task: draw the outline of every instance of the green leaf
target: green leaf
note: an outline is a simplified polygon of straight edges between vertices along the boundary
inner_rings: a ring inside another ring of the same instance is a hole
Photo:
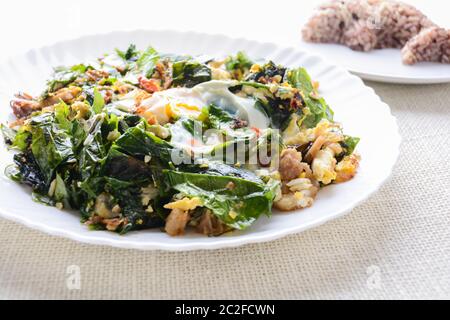
[[[115,49],[116,52],[121,58],[125,60],[129,60],[134,57],[138,54],[138,50],[137,52],[136,47],[134,44],[130,44],[126,51],[125,52],[118,49]]]
[[[145,211],[146,207],[141,203],[141,187],[149,185],[149,181],[125,181],[112,177],[103,176],[91,178],[81,183],[81,188],[89,195],[90,199],[95,199],[101,192],[106,192],[112,196],[114,202],[120,205],[122,216],[127,218],[128,223],[115,231],[123,234],[131,230],[135,230],[158,227],[164,226],[164,218],[167,214],[161,214],[165,209],[161,208],[163,204],[155,203],[156,199],[151,201],[154,212],[149,212]],[[92,214],[86,211],[83,216],[87,218]],[[167,200],[163,202],[168,203]]]
[[[125,181],[130,181],[136,183],[140,183],[147,180],[148,184],[151,179],[151,173],[150,169],[143,161],[121,152],[114,147],[109,150],[107,158],[102,169],[101,175],[106,175],[106,176]]]
[[[145,51],[143,51],[136,62],[137,69],[143,73],[147,78],[151,78],[152,75],[154,71],[154,69],[160,57],[158,52],[153,48],[152,47],[148,47]]]
[[[121,208],[121,214],[127,218],[128,223],[119,230],[116,230],[122,234],[124,234],[131,230],[137,230],[149,228],[162,227],[164,224],[164,219],[165,215],[159,214],[160,209],[162,209],[162,205],[157,205],[153,199],[152,206],[155,212],[146,212],[141,201],[141,187],[133,183],[107,177],[109,178],[105,178],[105,189],[108,193],[112,194],[119,204]]]
[[[286,68],[280,65],[276,65],[273,61],[269,61],[260,67],[262,68],[258,71],[250,72],[245,78],[246,81],[250,81],[261,82],[260,77],[267,79],[272,78],[276,76],[280,76],[282,78],[285,76]]]
[[[69,200],[69,196],[68,192],[66,188],[66,185],[64,181],[59,174],[56,174],[55,183],[54,199],[58,202],[62,202],[65,208],[70,208]]]
[[[92,105],[92,109],[96,115],[102,112],[104,105],[105,107],[105,102],[103,97],[96,87],[93,92],[94,93],[94,97]]]
[[[91,123],[90,124],[89,132],[86,138],[83,142],[81,150],[79,156],[79,164],[83,180],[93,175],[100,166],[104,160],[107,154],[107,146],[103,140],[102,131],[102,126],[104,122],[105,118],[105,114],[100,114],[90,119]]]
[[[303,94],[304,99],[306,106],[309,110],[309,112],[304,114],[304,119],[302,123],[309,128],[315,127],[322,119],[333,120],[333,111],[329,107],[323,98],[319,98],[315,97],[315,90],[310,77],[306,70],[303,68],[296,69],[288,70],[287,77],[287,81],[294,87],[299,89]]]
[[[208,124],[210,128],[217,129],[223,128],[225,124],[226,125],[230,124],[234,119],[231,115],[231,114],[221,108],[220,108],[214,104],[211,104],[208,108]]]
[[[196,173],[213,175],[234,177],[242,179],[259,184],[261,183],[261,179],[252,172],[248,170],[231,166],[227,164],[221,162],[215,161],[210,161],[205,165],[186,165],[179,169],[182,171],[192,173]]]
[[[20,150],[23,151],[28,148],[31,142],[31,133],[25,127],[21,127],[17,132],[12,146],[15,147]]]
[[[173,73],[172,77],[174,86],[182,86],[190,88],[200,83],[212,80],[211,79],[211,70],[208,66],[197,61],[191,60],[182,60],[184,61],[173,62]]]
[[[14,155],[14,161],[15,165],[9,166],[5,169],[5,174],[14,181],[18,181],[25,184],[31,186],[35,190],[42,193],[46,192],[48,188],[48,183],[45,178],[38,165],[31,151],[27,150],[28,151]]]
[[[226,69],[234,74],[236,79],[240,80],[248,71],[254,63],[249,58],[243,51],[239,51],[235,56],[229,56],[225,65]]]
[[[253,88],[253,90],[249,91],[256,101],[255,108],[266,114],[270,121],[271,127],[275,128],[284,129],[288,124],[292,114],[300,112],[298,109],[291,108],[290,104],[291,102],[291,98],[281,99],[278,94],[282,92],[286,92],[288,90],[296,90],[294,89],[288,89],[282,86],[278,86],[277,91],[277,96],[272,93],[269,85],[253,81],[242,81],[234,88],[239,88],[240,85],[245,90],[249,87]]]
[[[304,93],[309,95],[310,93],[314,91],[314,87],[311,79],[305,68],[299,68],[297,69],[293,69],[288,71],[288,76],[287,78],[289,83],[295,87],[303,91]]]
[[[77,77],[85,72],[89,67],[83,64],[79,64],[69,67],[58,67],[54,69],[54,73],[52,79],[47,82],[47,88],[41,96],[42,100],[50,93],[54,92],[68,85],[77,79]]]
[[[255,107],[265,113],[270,120],[271,127],[279,129],[284,129],[288,123],[290,118],[293,113],[289,108],[282,108],[282,105],[278,99],[267,98],[266,101],[260,99],[255,103]]]
[[[32,136],[31,149],[34,157],[41,170],[42,173],[45,177],[46,182],[49,183],[53,177],[56,168],[63,163],[74,161],[73,147],[71,137],[64,131],[51,122],[50,123],[42,122],[41,124],[33,127],[32,130]]]
[[[10,145],[14,142],[17,132],[13,129],[6,125],[2,123],[1,125],[0,123],[0,128],[4,138],[5,143]]]
[[[358,137],[354,137],[346,135],[344,137],[344,146],[346,153],[346,155],[351,155],[354,151],[356,147],[360,140],[360,138]]]
[[[73,120],[72,123],[72,129],[71,134],[73,145],[74,150],[77,150],[74,152],[78,153],[80,149],[81,146],[86,138],[88,133],[86,132],[84,127],[82,123],[81,124],[79,120]]]
[[[241,230],[249,226],[262,214],[270,215],[273,200],[275,196],[275,188],[277,184],[266,185],[261,181],[258,182],[246,180],[233,176],[220,176],[215,173],[210,174],[206,171],[205,173],[190,173],[171,170],[163,170],[166,186],[174,189],[189,197],[198,197],[203,200],[203,205],[208,208],[224,223],[233,228]]]
[[[55,119],[57,123],[58,123],[60,128],[68,132],[70,132],[72,129],[73,124],[71,123],[73,122],[68,119],[70,112],[70,110],[68,105],[62,101],[56,105],[55,108]]]
[[[33,191],[31,195],[33,201],[43,205],[49,206],[53,206],[55,205],[55,201],[46,194],[42,194],[38,192]]]
[[[174,135],[174,130],[177,125],[178,127],[180,123],[185,130],[187,130],[192,137],[197,137],[201,138],[202,136],[203,131],[202,130],[204,129],[203,124],[201,121],[189,118],[179,119],[175,124],[174,123],[171,127],[171,132],[172,138]]]
[[[23,152],[29,145],[31,141],[31,134],[28,130],[26,126],[21,126],[17,131],[4,124],[1,124],[0,127],[6,144]]]
[[[142,128],[136,127],[131,127],[121,137],[116,140],[113,146],[126,153],[135,157],[145,157],[146,155],[150,155],[160,161],[167,166],[172,160],[172,146],[166,141],[157,137],[154,133],[144,131]]]

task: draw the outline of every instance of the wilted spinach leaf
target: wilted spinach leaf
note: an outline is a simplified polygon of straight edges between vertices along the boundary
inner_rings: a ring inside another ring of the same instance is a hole
[[[211,69],[206,65],[196,61],[192,60],[184,60],[173,63],[173,86],[184,86],[190,88],[200,83],[212,80],[211,79]]]
[[[139,183],[143,181],[150,181],[151,177],[151,173],[149,167],[142,161],[121,152],[114,147],[110,149],[104,165],[101,174],[110,177],[120,180],[127,181],[134,181],[135,183]]]
[[[130,44],[126,51],[125,52],[118,49],[115,49],[116,53],[123,59],[125,60],[129,60],[137,56],[139,52],[139,51],[136,50],[136,46],[134,44]]]
[[[145,77],[150,78],[152,75],[157,62],[158,62],[160,57],[158,52],[153,48],[152,47],[148,47],[145,51],[142,52],[136,62],[137,69],[142,72],[145,76]]]
[[[83,143],[79,156],[79,165],[81,173],[83,180],[91,176],[96,170],[102,162],[107,154],[107,146],[103,139],[102,132],[102,126],[104,122],[105,118],[105,114],[100,114],[90,119],[90,126],[89,131]]]
[[[275,185],[268,186],[261,181],[259,182],[246,180],[233,176],[225,176],[217,175],[217,172],[210,174],[206,172],[200,173],[193,173],[181,172],[173,170],[164,170],[165,183],[167,187],[172,188],[190,197],[198,197],[203,200],[203,205],[211,210],[213,214],[230,227],[241,230],[246,228],[262,214],[269,215],[271,212],[272,202],[275,196]]]
[[[127,224],[118,231],[122,234],[132,230],[138,230],[142,229],[160,227],[164,225],[164,217],[159,214],[158,213],[157,207],[154,202],[154,212],[146,212],[141,202],[141,186],[136,184],[135,182],[123,181],[115,178],[105,177],[105,190],[116,198],[122,210],[121,212],[123,216],[127,218]]]
[[[346,154],[347,155],[351,155],[354,151],[356,147],[360,140],[360,138],[358,137],[354,137],[346,135],[342,144],[345,150]]]
[[[229,56],[225,65],[226,69],[231,72],[233,73],[234,77],[238,80],[240,80],[244,75],[250,69],[253,64],[253,63],[245,53],[241,51],[240,51],[234,56]]]
[[[41,98],[45,98],[48,94],[56,91],[66,86],[74,81],[80,75],[86,71],[89,67],[83,64],[79,64],[69,67],[58,67],[54,69],[54,73],[52,79],[47,82],[47,87],[44,92],[41,96]]]
[[[275,65],[275,63],[271,61],[269,61],[261,67],[259,71],[249,73],[245,78],[245,81],[252,81],[259,82],[261,77],[262,78],[268,79],[277,76],[281,77],[281,80],[284,76],[287,69],[279,65]]]
[[[31,123],[35,124],[32,128],[32,136],[31,149],[36,162],[45,178],[46,183],[49,183],[52,179],[54,175],[54,170],[63,163],[74,162],[74,158],[73,147],[70,135],[61,129],[55,121],[52,114],[43,114],[43,116],[32,118]]]
[[[96,87],[93,91],[93,96],[92,109],[96,115],[102,112],[104,105],[105,107],[105,102],[103,97]]]
[[[172,146],[166,141],[159,138],[151,132],[147,132],[141,128],[137,127],[132,127],[127,130],[120,138],[115,141],[114,146],[115,148],[135,157],[143,158],[144,156],[149,155],[158,160],[167,167],[172,160]]]
[[[314,97],[314,92],[315,90],[310,77],[306,70],[303,68],[296,69],[288,70],[287,77],[287,81],[294,87],[299,89],[303,93],[306,106],[309,110],[309,114],[305,114],[305,117],[302,123],[309,128],[315,127],[322,119],[333,120],[333,112],[322,97]]]
[[[38,192],[43,193],[47,192],[48,184],[45,177],[30,150],[26,152],[14,155],[14,162],[16,166],[7,167],[6,175],[15,180],[30,186]]]

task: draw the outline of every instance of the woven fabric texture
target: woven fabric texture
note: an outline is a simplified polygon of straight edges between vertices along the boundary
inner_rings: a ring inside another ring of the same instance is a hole
[[[398,121],[403,139],[400,156],[392,177],[374,196],[347,215],[317,228],[272,242],[214,251],[174,252],[124,250],[106,247],[84,245],[31,230],[15,223],[0,219],[0,299],[113,299],[117,298],[130,299],[237,299],[241,298],[264,299],[365,299],[450,298],[450,85],[409,86],[383,84],[368,82],[391,108]],[[81,274],[80,290],[67,288],[68,269],[71,265],[79,266]]]

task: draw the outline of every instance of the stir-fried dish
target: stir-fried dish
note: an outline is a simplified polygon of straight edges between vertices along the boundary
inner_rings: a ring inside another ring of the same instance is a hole
[[[17,120],[1,127],[6,143],[15,150],[14,163],[5,170],[11,179],[31,187],[33,200],[59,208],[75,209],[80,212],[82,222],[93,229],[114,231],[122,234],[134,230],[158,228],[173,236],[183,234],[187,228],[206,235],[219,235],[232,230],[248,228],[260,215],[271,215],[273,207],[284,212],[311,206],[319,190],[329,184],[348,181],[356,174],[360,157],[353,152],[360,139],[343,134],[341,125],[333,120],[333,113],[318,91],[318,86],[303,68],[286,68],[271,61],[265,62],[253,61],[244,53],[218,58],[163,54],[150,47],[145,50],[137,50],[133,44],[125,51],[117,50],[89,63],[57,68],[40,96],[20,93],[10,103]]]

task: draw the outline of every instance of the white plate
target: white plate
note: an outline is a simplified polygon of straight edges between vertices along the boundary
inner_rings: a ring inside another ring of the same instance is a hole
[[[321,85],[321,91],[335,111],[336,119],[343,122],[346,133],[362,137],[358,150],[362,157],[361,167],[357,176],[347,183],[329,186],[320,191],[315,203],[311,208],[291,213],[275,214],[270,218],[262,217],[251,227],[243,232],[236,232],[219,237],[206,237],[195,234],[189,234],[183,237],[171,237],[157,230],[147,230],[129,233],[124,236],[104,231],[90,231],[80,223],[78,215],[36,203],[31,200],[29,189],[17,184],[1,174],[0,179],[0,215],[53,235],[62,236],[86,243],[108,245],[126,248],[176,250],[215,249],[271,240],[316,226],[346,213],[377,190],[389,176],[398,155],[400,139],[396,122],[387,105],[357,77],[338,67],[334,66],[318,57],[293,48],[281,48],[274,44],[229,38],[224,36],[168,31],[136,31],[132,32],[119,32],[85,37],[30,51],[24,55],[15,57],[0,66],[0,92],[9,94],[0,98],[3,107],[2,122],[8,117],[8,102],[13,93],[20,90],[40,91],[53,66],[75,63],[96,57],[117,47],[126,48],[130,42],[141,48],[149,44],[164,52],[199,54],[224,55],[244,49],[251,57],[259,58],[264,57],[288,66],[304,66]],[[1,146],[0,165],[2,169],[11,162],[11,154]]]
[[[450,82],[450,64],[446,64],[426,62],[418,63],[412,66],[404,65],[401,59],[401,53],[399,49],[389,49],[375,50],[368,52],[360,52],[352,50],[342,45],[334,44],[319,44],[307,43],[302,41],[300,45],[300,49],[320,55],[331,62],[341,66],[364,79],[382,82],[410,84],[429,84]]]

